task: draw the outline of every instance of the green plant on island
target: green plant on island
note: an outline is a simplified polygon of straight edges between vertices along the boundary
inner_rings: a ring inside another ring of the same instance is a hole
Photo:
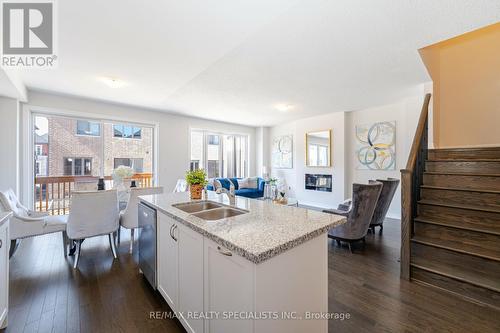
[[[205,170],[201,169],[197,169],[197,170],[188,171],[186,172],[186,176],[185,178],[188,185],[200,185],[204,187],[208,184],[207,178]]]

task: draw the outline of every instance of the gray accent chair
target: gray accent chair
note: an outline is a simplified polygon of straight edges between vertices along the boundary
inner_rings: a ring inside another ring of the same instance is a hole
[[[341,215],[347,217],[347,222],[339,226],[329,230],[328,237],[336,240],[339,246],[342,242],[347,242],[350,250],[352,254],[351,242],[352,243],[360,241],[365,241],[365,237],[368,232],[369,226],[383,186],[381,182],[372,182],[369,184],[353,184],[353,195],[352,204],[348,211],[335,209],[331,209],[323,210],[323,212],[328,213]]]
[[[377,181],[370,180],[369,184],[372,183],[379,182],[383,184],[382,190],[370,224],[370,228],[373,234],[375,233],[375,228],[376,226],[380,227],[379,234],[382,235],[383,231],[383,223],[392,201],[397,188],[401,180],[394,178],[387,178],[386,180],[380,179],[375,180]]]

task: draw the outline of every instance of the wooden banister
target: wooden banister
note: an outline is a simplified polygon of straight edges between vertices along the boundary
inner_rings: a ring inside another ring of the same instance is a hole
[[[423,175],[428,153],[428,112],[431,94],[426,94],[410,151],[407,163],[406,168],[401,170],[401,251],[400,266],[401,264],[400,274],[401,278],[410,280],[410,272],[411,240],[413,232],[413,221],[416,215],[417,209],[417,203],[420,198],[420,187],[423,181]]]

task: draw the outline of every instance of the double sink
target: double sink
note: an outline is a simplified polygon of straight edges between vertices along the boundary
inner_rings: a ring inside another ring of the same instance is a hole
[[[174,207],[199,218],[206,220],[218,220],[248,213],[248,211],[246,210],[235,208],[211,201],[199,201],[197,202],[189,202],[176,204],[172,205]]]

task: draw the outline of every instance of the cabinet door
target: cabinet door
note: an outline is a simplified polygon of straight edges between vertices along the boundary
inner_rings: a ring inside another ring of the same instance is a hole
[[[178,245],[172,233],[173,228],[175,224],[173,219],[161,213],[158,214],[157,233],[157,249],[158,289],[174,312],[176,310],[178,299]]]
[[[8,294],[9,282],[8,278],[9,274],[8,247],[9,247],[8,226],[8,221],[2,226],[0,228],[0,288],[0,329],[3,328],[6,323],[7,316],[8,300]]]
[[[204,244],[204,250],[205,270],[204,275],[205,311],[215,311],[221,315],[218,319],[206,320],[206,332],[214,333],[229,332],[236,332],[240,333],[249,332],[253,332],[253,321],[222,318],[225,314],[238,312],[248,313],[254,311],[254,264],[243,258],[228,251],[205,237]]]
[[[204,319],[196,319],[192,316],[187,316],[188,311],[195,314],[202,314],[204,309],[203,298],[203,236],[195,232],[188,227],[178,223],[174,233],[178,240],[178,249],[179,289],[178,310],[183,314],[183,318],[185,322],[185,327],[188,332],[202,333],[204,329]]]

